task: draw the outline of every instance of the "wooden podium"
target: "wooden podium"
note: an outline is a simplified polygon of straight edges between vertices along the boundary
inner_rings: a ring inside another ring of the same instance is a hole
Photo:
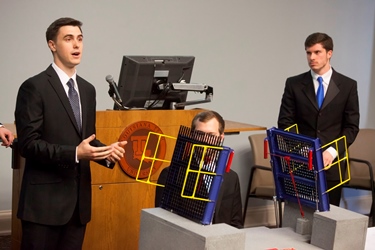
[[[137,181],[125,173],[118,163],[113,169],[108,169],[93,162],[91,163],[92,181],[92,218],[87,227],[83,249],[97,250],[108,249],[138,249],[138,245],[140,226],[140,216],[142,208],[150,208],[154,207],[155,185],[148,185]],[[157,110],[147,111],[143,110],[121,111],[97,111],[97,120],[96,125],[97,137],[102,143],[109,144],[117,141],[125,128],[136,122],[145,121],[151,122],[159,127],[165,135],[173,136],[177,136],[181,124],[190,127],[191,121],[196,114],[203,110],[197,109],[195,110]],[[24,164],[24,160],[18,153],[16,149],[13,149],[13,173],[12,228],[12,249],[19,249],[21,236],[21,227],[20,222],[16,217],[20,187]],[[240,131],[263,130],[267,128],[258,126],[234,122],[230,121],[226,121],[225,133],[239,133]],[[156,182],[160,172],[169,163],[163,163],[159,170],[151,176],[152,182]],[[174,147],[170,142],[166,149],[166,159],[171,159]]]

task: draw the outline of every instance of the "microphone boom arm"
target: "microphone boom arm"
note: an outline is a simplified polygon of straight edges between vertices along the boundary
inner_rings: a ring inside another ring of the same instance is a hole
[[[115,93],[114,87],[110,84],[109,83],[109,88],[108,92],[109,96],[113,99],[114,103],[117,105],[120,110],[128,110],[130,109],[122,104],[122,100],[118,100]]]
[[[122,104],[122,100],[118,90],[117,87],[116,83],[114,81],[112,76],[111,75],[107,75],[106,78],[106,80],[109,84],[109,88],[108,92],[109,96],[113,99],[114,103],[117,105],[120,110],[128,110],[130,109]]]

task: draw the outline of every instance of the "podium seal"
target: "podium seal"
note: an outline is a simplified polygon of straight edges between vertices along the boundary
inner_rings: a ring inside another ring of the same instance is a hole
[[[137,174],[140,164],[143,152],[146,157],[153,157],[159,159],[164,159],[166,154],[166,142],[164,137],[160,138],[159,142],[159,136],[151,134],[146,149],[145,147],[149,132],[155,132],[153,133],[163,134],[162,130],[155,124],[151,122],[147,121],[140,121],[132,124],[126,127],[121,134],[118,141],[122,141],[126,140],[128,142],[125,146],[125,153],[124,157],[120,161],[120,166],[124,172],[132,178],[136,178]],[[151,170],[152,171],[151,175],[153,175],[160,167],[162,163],[161,161],[154,161],[150,159],[145,158],[142,163],[141,169],[138,178],[147,178]],[[151,169],[152,163],[154,164],[152,170]],[[156,147],[157,149],[156,155],[155,153]]]

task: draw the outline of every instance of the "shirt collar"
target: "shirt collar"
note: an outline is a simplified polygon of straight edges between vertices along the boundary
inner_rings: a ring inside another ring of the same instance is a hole
[[[317,78],[320,76],[323,78],[323,82],[327,84],[328,85],[330,81],[332,74],[333,71],[331,66],[330,68],[327,72],[322,75],[321,75],[316,74],[312,69],[311,72],[312,78],[317,81]]]
[[[76,80],[76,70],[75,73],[70,77],[61,69],[60,69],[53,61],[52,66],[56,72],[60,80],[64,87],[66,85],[70,78],[72,78],[74,80],[74,84],[75,86],[77,85]]]

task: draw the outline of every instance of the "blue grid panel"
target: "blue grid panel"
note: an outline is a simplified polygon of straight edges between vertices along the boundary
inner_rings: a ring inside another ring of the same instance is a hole
[[[172,158],[166,183],[164,189],[161,202],[161,207],[188,219],[207,225],[212,223],[216,202],[226,168],[228,159],[233,150],[228,147],[223,147],[223,149],[210,149],[210,160],[216,164],[211,164],[212,168],[203,170],[217,174],[216,175],[200,174],[193,172],[189,172],[185,185],[184,194],[188,196],[193,194],[194,188],[197,178],[199,178],[199,183],[196,189],[195,197],[210,200],[206,201],[182,197],[181,194],[185,178],[186,171],[189,163],[190,155],[193,154],[193,159],[190,164],[190,168],[194,170],[198,170],[203,150],[195,148],[194,153],[192,150],[194,144],[202,144],[219,147],[222,147],[221,139],[207,134],[197,133],[189,128],[181,126]]]
[[[299,198],[301,204],[309,207],[316,208],[320,211],[329,211],[329,198],[326,192],[327,188],[322,156],[322,152],[320,149],[320,140],[317,138],[313,138],[306,136],[289,132],[275,128],[267,129],[267,137],[276,190],[277,199],[292,201],[297,203]],[[312,151],[312,170],[309,169],[309,152]],[[293,177],[290,174],[292,171]]]

